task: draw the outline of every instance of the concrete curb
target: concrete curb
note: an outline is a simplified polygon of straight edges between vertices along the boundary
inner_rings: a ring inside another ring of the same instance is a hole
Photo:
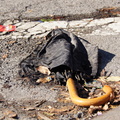
[[[89,19],[78,20],[70,21],[52,21],[48,22],[36,21],[32,21],[24,20],[20,22],[16,20],[12,21],[8,20],[3,24],[6,25],[12,24],[15,25],[17,27],[16,31],[13,32],[7,35],[5,34],[7,33],[0,33],[0,39],[10,38],[14,39],[21,38],[27,38],[27,39],[31,37],[33,38],[37,38],[44,37],[48,32],[49,31],[56,28],[61,28],[68,29],[72,31],[72,29],[76,29],[80,32],[78,32],[79,37],[81,34],[94,35],[104,35],[102,36],[111,35],[116,35],[120,34],[120,17],[110,18],[94,19],[93,18]]]

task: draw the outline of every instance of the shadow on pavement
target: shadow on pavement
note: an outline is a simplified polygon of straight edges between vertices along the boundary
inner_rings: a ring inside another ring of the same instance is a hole
[[[98,60],[99,58],[98,62],[99,60],[98,69],[98,74],[99,76],[102,71],[106,66],[113,58],[114,56],[115,58],[115,54],[110,53],[101,49],[99,49],[98,52]],[[112,71],[108,71],[110,72]],[[105,72],[105,74],[106,74],[106,73]],[[108,73],[107,72],[107,74],[108,74]],[[109,74],[110,74],[111,73],[109,73]]]

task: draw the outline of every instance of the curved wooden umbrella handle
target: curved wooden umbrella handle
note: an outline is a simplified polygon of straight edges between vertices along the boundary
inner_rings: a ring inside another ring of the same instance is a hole
[[[81,106],[87,106],[96,105],[94,106],[99,105],[100,105],[104,104],[110,100],[111,98],[112,96],[113,98],[113,91],[111,87],[107,85],[106,85],[102,88],[103,90],[106,94],[99,97],[90,99],[80,98],[78,95],[77,90],[75,86],[74,80],[71,78],[70,77],[67,81],[67,85],[71,99],[73,103],[78,105]]]

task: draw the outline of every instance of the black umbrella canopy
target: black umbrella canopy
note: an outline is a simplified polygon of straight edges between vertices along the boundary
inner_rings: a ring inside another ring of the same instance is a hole
[[[47,42],[42,48],[43,49],[39,49],[39,46],[35,49],[33,53],[32,53],[27,57],[23,60],[21,61],[20,66],[21,70],[20,71],[20,76],[24,77],[28,77],[32,80],[35,81],[41,77],[45,77],[47,75],[41,72],[41,69],[39,72],[37,68],[40,66],[45,66],[39,68],[48,68],[50,74],[47,74],[48,75],[53,74],[54,74],[57,81],[61,84],[69,77],[71,77],[76,78],[74,79],[80,78],[80,79],[85,76],[95,76],[97,72],[98,60],[98,48],[95,46],[89,43],[81,38],[79,38],[75,35],[62,29],[56,29],[54,30],[53,30],[46,36]],[[76,75],[80,77],[75,77]]]

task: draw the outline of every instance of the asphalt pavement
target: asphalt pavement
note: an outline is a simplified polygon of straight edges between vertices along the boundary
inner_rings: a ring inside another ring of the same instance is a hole
[[[120,0],[30,0],[0,0],[0,21],[7,19],[15,19],[32,18],[38,18],[43,16],[60,15],[74,15],[79,14],[77,15],[87,14],[89,17],[89,13],[90,14],[97,11],[97,9],[100,9],[106,7],[120,7]]]
[[[61,15],[65,16],[70,15],[81,15],[86,14],[90,15],[91,13],[95,12],[99,9],[106,7],[116,7],[120,8],[120,0],[79,0],[73,1],[75,0],[31,0],[33,1],[25,0],[0,0],[0,23],[4,22],[2,21],[4,20],[23,19],[28,18],[26,19],[33,18],[39,18],[43,16]],[[83,37],[92,43],[97,45],[102,49],[103,49],[107,52],[114,54],[116,56],[117,53],[117,60],[112,59],[114,60],[114,65],[111,65],[109,66],[116,67],[115,71],[119,71],[119,64],[117,63],[120,54],[119,53],[119,47],[120,33],[116,35],[111,34],[107,35],[84,35],[81,36]],[[119,120],[120,118],[120,107],[117,108],[107,112],[101,116],[99,116],[93,120],[104,120],[102,119],[109,120]],[[119,75],[119,72],[117,72],[117,75]]]

